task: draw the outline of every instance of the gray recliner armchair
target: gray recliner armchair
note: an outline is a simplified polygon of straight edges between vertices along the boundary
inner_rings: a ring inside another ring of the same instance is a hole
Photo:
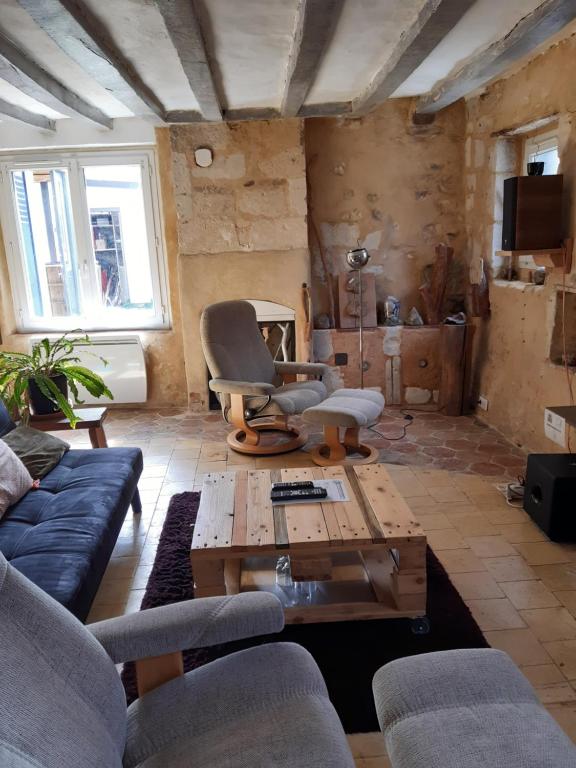
[[[208,306],[202,313],[200,329],[203,351],[212,378],[209,385],[219,398],[225,420],[236,428],[228,437],[228,443],[234,450],[244,453],[265,454],[282,453],[296,449],[305,443],[306,439],[296,428],[288,425],[289,416],[302,413],[306,409],[319,403],[327,397],[326,386],[319,380],[295,381],[298,375],[321,378],[328,370],[327,365],[315,363],[274,362],[259,329],[254,308],[248,301],[227,301]],[[270,430],[288,433],[289,439],[273,444],[262,444],[261,433]]]
[[[232,597],[199,599],[149,610],[85,626],[10,565],[0,553],[0,765],[4,768],[231,768],[353,768],[354,764],[345,736],[318,669],[310,655],[301,646],[285,643],[265,644],[229,655],[182,675],[181,649],[211,645],[281,630],[284,612],[274,595],[246,594]],[[140,698],[127,709],[125,693],[114,663],[135,659]]]

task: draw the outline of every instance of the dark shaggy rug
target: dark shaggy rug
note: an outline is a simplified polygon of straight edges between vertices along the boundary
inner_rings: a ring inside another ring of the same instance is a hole
[[[327,683],[331,698],[347,733],[374,731],[378,729],[371,688],[372,677],[379,667],[397,658],[435,651],[462,648],[487,647],[483,635],[435,555],[428,549],[428,600],[427,615],[432,626],[428,635],[413,635],[409,621],[405,619],[357,621],[289,626],[279,635],[232,643],[211,648],[191,650],[185,653],[185,670],[189,671],[225,654],[264,642],[291,641],[304,646],[315,658]],[[190,563],[191,525],[196,519],[200,495],[196,493],[183,493],[174,496],[171,500],[141,609],[145,609],[194,598]],[[137,697],[133,664],[126,664],[122,676],[129,703]]]

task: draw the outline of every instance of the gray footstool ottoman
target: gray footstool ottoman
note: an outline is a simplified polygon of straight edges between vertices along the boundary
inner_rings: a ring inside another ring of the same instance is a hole
[[[303,418],[310,423],[321,424],[324,428],[325,443],[313,449],[311,455],[314,462],[322,467],[348,463],[374,463],[378,457],[377,449],[361,444],[359,440],[359,430],[363,427],[369,427],[377,423],[383,410],[385,402],[382,394],[374,390],[362,389],[339,389],[317,405],[303,411]],[[340,435],[341,428],[345,430],[342,439]]]

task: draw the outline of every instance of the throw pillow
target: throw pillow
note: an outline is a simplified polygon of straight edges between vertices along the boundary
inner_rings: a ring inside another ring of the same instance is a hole
[[[47,433],[29,427],[19,426],[9,432],[1,438],[12,450],[23,463],[33,478],[42,478],[57,465],[63,456],[70,448],[69,444]]]
[[[33,487],[34,483],[33,479],[24,465],[12,450],[0,439],[0,519],[9,507],[17,502]]]

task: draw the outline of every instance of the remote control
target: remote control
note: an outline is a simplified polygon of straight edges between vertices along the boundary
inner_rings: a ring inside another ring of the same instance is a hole
[[[310,500],[316,500],[326,498],[328,494],[326,488],[317,488],[313,487],[311,488],[276,491],[271,491],[271,500],[275,502],[285,501],[283,502]]]
[[[314,487],[313,481],[294,481],[290,482],[281,482],[273,483],[272,488],[273,491],[280,491],[296,489],[305,489]]]

